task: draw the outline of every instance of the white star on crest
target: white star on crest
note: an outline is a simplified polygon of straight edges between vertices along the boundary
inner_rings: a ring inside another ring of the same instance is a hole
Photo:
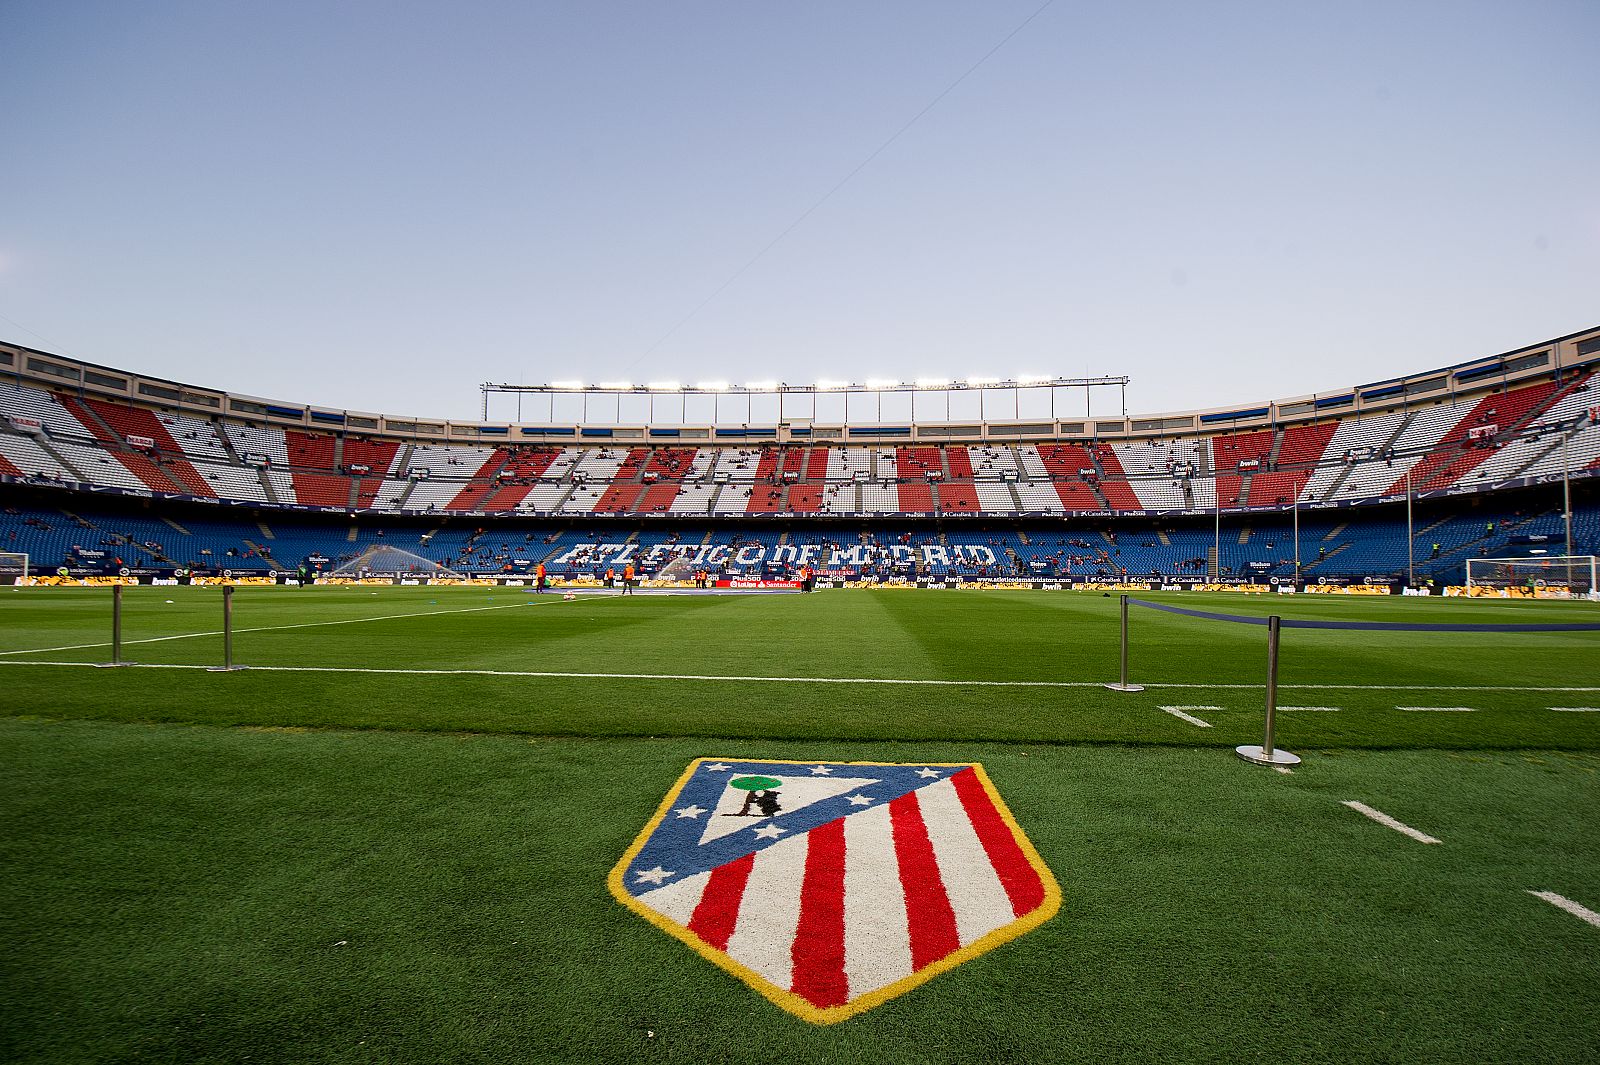
[[[731,767],[727,764],[718,762],[707,764],[704,768],[710,771],[717,772],[727,772]]]
[[[659,885],[666,879],[673,875],[672,871],[665,870],[658,864],[652,869],[635,873],[638,883],[650,883],[654,885]]]
[[[694,819],[708,812],[708,811],[696,805],[691,806],[674,810],[677,817],[681,819],[683,818]]]
[[[810,768],[811,774],[825,776],[831,774],[832,770],[826,766],[818,765]]]
[[[774,839],[786,832],[786,830],[774,824],[768,824],[754,829],[754,833],[757,838],[766,839]]]
[[[941,775],[937,772],[926,767],[917,771],[916,775],[923,778],[935,778]]]
[[[872,798],[857,794],[859,795],[852,795],[847,798],[847,802],[853,806],[867,806],[874,802]]]

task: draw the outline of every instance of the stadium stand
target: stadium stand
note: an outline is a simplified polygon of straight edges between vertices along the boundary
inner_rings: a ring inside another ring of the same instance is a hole
[[[628,527],[636,545],[687,550],[722,545],[734,559],[761,546],[764,570],[779,549],[825,548],[859,572],[898,573],[912,556],[920,574],[1092,575],[1119,572],[1281,574],[1293,569],[1286,511],[1299,510],[1303,571],[1315,577],[1399,571],[1405,532],[1387,506],[1405,497],[1460,501],[1418,525],[1428,572],[1444,572],[1469,557],[1512,548],[1512,528],[1550,540],[1548,493],[1529,502],[1519,493],[1567,474],[1578,479],[1600,475],[1600,383],[1591,366],[1600,352],[1600,333],[1577,346],[1588,361],[1506,382],[1476,369],[1450,377],[1480,382],[1413,401],[1394,385],[1367,389],[1394,399],[1340,415],[1320,415],[1321,400],[1306,403],[1299,420],[1223,431],[1129,431],[1108,439],[818,444],[809,439],[651,446],[641,429],[621,443],[574,438],[558,443],[461,443],[337,429],[281,426],[246,417],[131,402],[14,374],[0,381],[0,475],[8,486],[124,494],[243,505],[255,516],[237,523],[187,512],[185,539],[122,513],[113,538],[123,557],[173,562],[140,545],[152,541],[194,560],[232,558],[239,568],[273,568],[263,549],[350,558],[375,521],[394,521],[394,533],[470,564],[515,564],[517,534],[532,546],[588,543],[578,523],[601,522],[606,538]],[[28,497],[38,522],[7,528],[48,556],[71,549],[76,505],[45,506]],[[453,522],[521,521],[502,546],[458,536]],[[336,544],[307,516],[281,507],[360,516]],[[284,530],[284,540],[269,545],[259,537],[258,520]],[[1225,517],[1232,535],[1219,538],[1204,516]],[[1574,526],[1572,549],[1593,522],[1587,512]],[[633,519],[665,519],[669,528],[627,523]]]

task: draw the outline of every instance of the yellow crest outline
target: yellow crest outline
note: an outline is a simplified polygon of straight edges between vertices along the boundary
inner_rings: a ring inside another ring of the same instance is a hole
[[[785,988],[780,988],[679,924],[644,905],[625,888],[624,873],[675,804],[682,789],[703,763],[753,761],[783,765],[812,765],[818,762],[775,759],[717,758],[708,756],[695,759],[675,782],[655,812],[607,877],[608,889],[618,902],[662,931],[685,943],[703,958],[734,976],[778,1007],[810,1023],[823,1026],[839,1023],[910,991],[938,975],[1035,929],[1058,913],[1062,901],[1059,884],[1009,810],[980,763],[914,763],[931,767],[971,768],[1042,883],[1045,897],[1039,907],[914,973],[842,1005],[819,1008]],[[909,764],[868,761],[829,762],[830,765],[885,766]]]

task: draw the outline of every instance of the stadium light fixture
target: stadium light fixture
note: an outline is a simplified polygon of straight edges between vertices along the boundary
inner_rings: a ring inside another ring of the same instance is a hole
[[[1020,375],[1015,379],[1019,385],[1028,385],[1043,384],[1051,379],[1044,375],[1033,375]]]
[[[695,389],[699,391],[712,392],[720,392],[727,391],[729,387],[728,382],[724,381],[710,381],[708,382],[700,382],[695,385]]]
[[[580,381],[559,381],[551,383],[550,387],[557,390],[578,391],[584,389],[584,383]]]
[[[865,387],[869,389],[887,389],[894,388],[899,382],[891,379],[873,378],[868,378],[865,383]]]
[[[976,387],[997,385],[1001,383],[1001,379],[995,377],[977,376],[975,377],[969,377],[964,380],[967,385]]]
[[[930,389],[935,388],[942,388],[948,386],[951,381],[947,378],[917,378],[915,384],[920,388]]]
[[[817,380],[815,387],[820,391],[828,391],[846,389],[850,387],[850,383],[845,381],[827,380]]]
[[[646,387],[653,391],[677,391],[681,390],[681,386],[680,382],[672,381],[664,381],[662,382],[649,382]]]
[[[601,382],[599,386],[601,389],[612,390],[630,390],[635,386],[630,382]]]
[[[752,392],[775,392],[778,388],[778,382],[774,381],[757,381],[755,382],[746,382],[741,386],[744,390]]]

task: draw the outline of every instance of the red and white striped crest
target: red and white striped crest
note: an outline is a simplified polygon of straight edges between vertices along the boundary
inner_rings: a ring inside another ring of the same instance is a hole
[[[701,758],[689,767],[608,878],[612,892],[623,904],[741,979],[776,1004],[815,1024],[835,1023],[887,1000],[1046,921],[1059,909],[1059,887],[978,764],[804,763]]]

